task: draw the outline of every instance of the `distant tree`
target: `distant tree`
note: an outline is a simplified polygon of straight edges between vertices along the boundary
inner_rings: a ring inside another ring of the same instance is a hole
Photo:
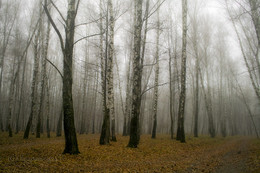
[[[195,83],[194,104],[194,137],[198,137],[198,133],[199,109],[199,61],[200,63],[199,54],[199,15],[199,10],[200,10],[198,5],[199,5],[197,1],[193,2],[195,3],[193,11],[194,11],[193,14],[190,15],[191,21],[191,31],[192,29],[191,37],[192,47],[194,52],[195,60]]]
[[[239,2],[241,1],[231,1],[225,0],[225,6],[236,34],[243,59],[245,63],[251,84],[256,95],[258,100],[258,106],[260,99],[260,86],[259,88],[260,82],[259,83],[260,76],[260,19],[260,15],[259,8],[260,2],[257,0],[250,0]],[[242,100],[245,105],[252,122],[254,129],[256,133],[257,137],[259,137],[257,130],[251,110],[247,102],[244,94],[236,78],[234,72],[233,75],[236,80],[239,90],[238,90],[241,94],[243,98]],[[234,4],[239,7],[238,10],[233,7],[234,6],[233,2]]]
[[[131,99],[130,101],[131,97],[130,99],[131,82],[130,77],[131,79],[131,59],[132,53],[130,53],[130,54],[127,67],[126,74],[126,89],[125,106],[124,117],[123,132],[123,136],[125,136],[129,135],[130,131],[129,133],[130,125],[130,115],[131,115],[129,107],[130,105]],[[131,48],[133,47],[131,46],[130,46]]]
[[[19,9],[19,5],[18,4],[14,4],[14,9],[12,10],[15,10],[13,18],[11,18],[12,22],[14,22],[10,25],[15,25],[13,24],[16,23],[16,28],[14,34],[14,47],[12,48],[13,54],[13,62],[11,70],[11,77],[9,91],[9,103],[7,119],[7,129],[9,133],[9,137],[12,137],[13,135],[12,124],[12,116],[15,115],[15,105],[17,96],[15,95],[18,95],[19,77],[19,73],[21,65],[21,60],[22,60],[20,56],[22,53],[22,45],[20,44],[22,41],[22,36],[21,32],[18,28],[18,24],[17,17]],[[11,26],[12,29],[13,26]]]
[[[46,94],[47,98],[45,99],[47,99],[46,104],[47,116],[46,114],[47,119],[46,123],[47,137],[50,138],[50,100],[49,102],[50,98],[50,94],[49,87],[47,81],[46,82],[45,86],[46,84]]]
[[[45,99],[45,89],[46,85],[45,85],[47,77],[45,76],[47,75],[46,73],[47,57],[48,47],[45,47],[50,43],[46,43],[50,41],[44,39],[48,38],[49,40],[49,34],[50,30],[45,30],[44,25],[44,17],[43,15],[41,21],[40,26],[41,34],[40,41],[39,43],[41,48],[40,51],[41,62],[39,62],[42,66],[43,67],[40,74],[39,81],[40,88],[39,101],[39,108],[37,112],[36,111],[37,115],[36,132],[36,138],[40,138],[40,135],[43,128],[42,126],[43,118],[43,106]],[[40,6],[41,8],[39,9],[42,9],[42,5]]]
[[[20,53],[19,36],[18,30],[16,30],[15,37],[15,46],[13,52],[14,50],[14,57],[12,66],[11,71],[12,76],[11,77],[10,87],[9,98],[9,106],[7,120],[7,128],[9,133],[9,137],[11,137],[13,136],[12,123],[12,116],[15,111],[14,106],[15,88],[16,87],[15,84],[17,80],[17,75],[15,75],[17,59],[19,60],[18,58]],[[18,65],[20,65],[19,63]]]
[[[96,115],[97,109],[96,111],[97,103],[97,96],[98,92],[99,80],[99,75],[98,70],[95,74],[95,82],[94,87],[95,85],[94,101],[93,100],[94,104],[93,109],[94,110],[93,114],[92,123],[92,134],[95,134],[96,125],[95,127],[96,116],[97,114]],[[98,64],[98,62],[95,63]]]
[[[37,110],[37,93],[38,77],[39,67],[40,51],[40,47],[39,42],[41,32],[42,20],[42,14],[40,11],[39,16],[39,23],[36,34],[34,40],[33,53],[34,51],[34,61],[33,72],[33,76],[31,88],[31,108],[29,118],[27,122],[26,128],[24,134],[24,139],[28,139],[30,130],[34,133],[35,128],[31,126],[33,126],[33,120]],[[41,7],[41,3],[39,1],[39,3]]]
[[[227,135],[227,110],[228,110],[227,97],[228,93],[227,92],[228,87],[229,86],[225,87],[225,76],[223,75],[227,74],[227,70],[225,69],[228,69],[226,65],[227,63],[228,56],[227,55],[227,51],[226,47],[228,47],[228,45],[226,43],[226,37],[225,30],[219,27],[216,34],[217,36],[217,40],[215,41],[216,45],[216,54],[218,55],[219,71],[219,83],[218,81],[219,87],[218,98],[219,100],[218,105],[219,111],[218,111],[220,122],[220,129],[222,137],[226,137]]]
[[[174,102],[173,93],[174,93],[173,86],[174,86],[173,83],[175,81],[172,81],[173,77],[172,72],[172,55],[171,48],[168,48],[169,60],[169,65],[168,63],[169,69],[169,88],[170,94],[169,101],[170,107],[169,105],[170,111],[170,112],[171,128],[170,126],[171,139],[175,138],[174,137],[174,104],[173,100]],[[170,43],[170,34],[168,34],[168,40],[169,46],[171,46]],[[168,32],[171,33],[171,30]]]
[[[241,99],[245,105],[248,113],[252,122],[255,133],[258,139],[259,137],[259,136],[256,125],[253,118],[253,114],[247,101],[244,93],[239,83],[238,82],[238,81],[233,71],[231,70],[232,75],[236,82],[237,86],[237,88],[236,88],[240,93],[242,95],[242,99]]]
[[[86,131],[86,127],[85,126],[86,122],[86,118],[87,112],[86,108],[88,108],[87,101],[87,97],[89,94],[89,92],[87,91],[89,87],[86,87],[90,85],[90,82],[88,81],[89,77],[88,76],[90,71],[88,67],[89,59],[89,41],[90,40],[86,39],[85,58],[84,72],[83,87],[83,99],[82,106],[83,112],[82,110],[81,116],[80,129],[79,133],[82,134]]]
[[[170,107],[169,105],[170,111],[169,109],[170,117],[170,122],[171,120],[170,127],[171,139],[174,139],[174,133],[175,121],[177,113],[176,112],[176,108],[178,105],[177,98],[176,100],[177,95],[179,92],[179,82],[178,57],[178,53],[177,49],[178,45],[177,24],[174,26],[173,27],[173,22],[171,19],[170,23],[170,27],[168,33],[168,43],[169,49],[168,47],[169,62],[168,67],[169,65],[169,82],[170,98],[169,96],[170,102],[169,100]]]
[[[12,83],[14,84],[17,79],[18,79],[20,71],[21,65],[22,67],[21,63],[24,62],[23,64],[23,68],[25,68],[25,64],[27,56],[27,53],[33,39],[34,38],[35,38],[36,31],[37,31],[40,19],[38,18],[37,22],[35,24],[35,22],[33,19],[31,22],[33,26],[31,32],[29,32],[29,34],[27,38],[25,46],[19,55],[19,59],[18,61],[17,68],[13,74],[13,76]],[[23,73],[22,77],[24,77],[25,76],[23,71]],[[11,91],[13,90],[11,86]],[[20,113],[20,112],[21,111],[17,112]],[[29,129],[28,132],[29,134]],[[13,99],[12,97],[11,99]],[[21,101],[20,102],[21,104]]]
[[[201,56],[200,61],[204,62],[203,63],[199,63],[199,73],[202,90],[204,96],[204,100],[208,117],[208,132],[213,139],[216,135],[216,131],[214,122],[213,109],[213,103],[212,98],[213,100],[212,92],[214,88],[211,85],[212,78],[210,75],[210,69],[212,69],[210,65],[212,55],[210,53],[210,48],[212,40],[212,29],[211,24],[207,21],[207,17],[202,23],[203,27],[202,33],[201,40],[202,53],[200,53]],[[202,77],[204,73],[205,73],[205,78]],[[206,70],[203,73],[202,69]],[[206,81],[206,85],[205,83],[204,81]],[[201,65],[203,64],[204,66]]]
[[[20,83],[20,87],[16,87],[20,89],[20,92],[18,98],[19,104],[18,102],[17,108],[16,127],[15,133],[17,134],[21,128],[22,129],[23,129],[23,125],[24,123],[21,123],[21,119],[24,122],[26,117],[25,114],[26,109],[27,105],[30,106],[28,103],[31,101],[27,100],[29,101],[24,101],[24,100],[27,96],[27,91],[26,93],[27,86],[26,88],[27,84],[26,80],[27,76],[26,74],[29,64],[28,62],[30,62],[28,54],[28,50],[30,45],[33,40],[34,36],[37,31],[40,20],[40,18],[38,18],[38,21],[35,21],[34,17],[31,18],[29,33],[27,43],[25,40],[25,45],[23,52],[19,55],[20,57],[20,62],[17,64],[22,63],[21,65],[18,65],[18,70],[21,69],[20,71],[16,71],[17,74],[21,75]],[[22,45],[21,41],[20,44]],[[16,26],[19,27],[21,26]]]
[[[62,135],[62,121],[63,117],[62,119],[63,115],[63,107],[62,105],[60,112],[57,124],[56,133],[56,137],[58,137]]]
[[[210,91],[207,92],[204,85],[203,81],[203,76],[200,68],[199,67],[199,72],[200,80],[201,84],[204,97],[205,105],[206,106],[206,110],[208,117],[208,130],[211,137],[215,137],[216,134],[214,125],[213,120],[213,114],[211,100],[211,96]]]
[[[38,114],[37,128],[36,137],[40,137],[40,134],[43,128],[43,124],[42,126],[43,120],[42,121],[44,109],[43,108],[44,102],[46,99],[46,93],[49,94],[47,90],[46,92],[48,86],[47,81],[47,63],[48,53],[50,34],[50,22],[48,19],[46,30],[45,29],[43,25],[42,28],[42,43],[41,43],[43,48],[42,49],[42,63],[41,61],[42,66],[40,91],[40,102]],[[49,97],[47,97],[46,107],[47,111],[47,128],[48,138],[50,134],[49,123],[49,101],[48,102]]]
[[[260,15],[259,8],[260,2],[257,0],[249,0],[241,2],[239,1],[234,1],[236,2],[225,0],[226,9],[230,18],[234,29],[236,33],[241,52],[247,69],[252,86],[259,101],[260,101],[260,86],[259,88],[260,82],[259,83],[260,76]],[[239,6],[239,11],[233,8],[234,3]]]
[[[4,4],[2,8],[2,3],[1,1],[0,7],[2,12],[3,10],[3,14],[0,14],[1,15],[1,32],[2,38],[1,36],[0,51],[0,94],[2,91],[3,76],[5,65],[6,55],[10,41],[12,36],[12,32],[14,28],[16,22],[18,11],[18,9],[14,9],[17,11],[13,11],[12,6],[16,7],[18,5],[16,4],[10,4],[13,2],[8,2],[10,1],[3,3]],[[3,122],[2,108],[3,110],[2,103],[1,104],[0,109],[0,130],[4,131]],[[0,103],[2,101],[1,94],[0,95]],[[8,128],[5,129],[8,130]]]

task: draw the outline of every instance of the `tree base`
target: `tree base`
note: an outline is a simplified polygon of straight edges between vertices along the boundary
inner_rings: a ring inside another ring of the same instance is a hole
[[[137,145],[135,144],[128,144],[127,147],[132,148],[137,148]]]
[[[8,127],[9,131],[9,137],[13,137],[13,135],[11,127]],[[10,126],[10,125],[9,124],[9,126]]]
[[[115,136],[113,137],[112,137],[111,141],[116,142],[117,142],[117,140]]]
[[[70,150],[65,149],[62,154],[65,154],[76,155],[81,153],[77,150],[76,149],[74,150],[68,151]]]

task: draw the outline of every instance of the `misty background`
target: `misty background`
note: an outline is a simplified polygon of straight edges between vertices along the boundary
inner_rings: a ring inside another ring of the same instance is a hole
[[[247,11],[248,7],[247,1],[203,0],[188,1],[187,69],[185,120],[185,132],[192,135],[194,130],[195,88],[196,52],[200,60],[199,99],[198,130],[199,134],[208,135],[209,122],[206,102],[211,100],[213,123],[217,135],[255,135],[260,131],[259,100],[251,80],[255,81],[258,92],[260,83],[259,62],[257,39],[250,15]],[[33,75],[35,63],[34,54],[34,38],[27,49],[28,42],[33,32],[39,16],[44,11],[39,6],[39,1],[33,0],[0,0],[0,54],[1,59],[0,74],[0,128],[7,131],[9,119],[15,132],[24,131],[31,111],[31,99]],[[155,65],[157,21],[157,8],[160,4],[159,13],[160,22],[159,37],[159,67],[157,125],[157,133],[169,134],[171,127],[171,118],[170,109],[173,108],[174,133],[176,133],[178,107],[180,88],[179,78],[181,69],[182,29],[181,0],[164,0],[159,1],[151,0],[149,8],[149,16],[147,24],[147,32],[142,83],[142,98],[140,124],[142,134],[151,134],[153,126],[153,111],[155,80]],[[82,0],[80,4],[76,20],[74,53],[73,58],[73,94],[75,126],[78,133],[100,133],[103,120],[101,76],[99,50],[99,42],[100,36],[99,21],[100,5],[98,1]],[[132,96],[126,88],[132,76],[132,64],[134,8],[132,0],[113,0],[113,8],[115,20],[114,37],[114,62],[113,66],[114,82],[114,97],[116,133],[122,135],[125,121],[127,125],[130,120],[129,115],[131,107],[127,98]],[[41,131],[46,132],[47,117],[49,120],[50,130],[56,132],[62,117],[62,79],[63,63],[60,43],[54,29],[50,26],[49,44],[46,70],[48,94],[46,91],[43,103],[40,99],[44,57],[39,57],[38,72],[36,78],[36,100],[35,115],[39,112],[41,119]],[[64,22],[58,11],[53,6],[49,11],[59,30],[64,30]],[[67,0],[52,0],[62,15],[66,18]],[[43,32],[47,31],[48,19],[44,14],[42,18]],[[31,130],[33,133],[36,129],[37,116],[34,116]],[[101,7],[103,13],[106,14],[106,5],[105,1]],[[170,81],[172,84],[173,96],[170,98]],[[39,40],[43,40],[47,37],[43,33]],[[198,52],[193,49],[196,43]],[[169,73],[169,66],[173,68]],[[170,104],[171,98],[174,104]],[[168,73],[172,74],[172,79]],[[126,109],[127,104],[130,108]]]

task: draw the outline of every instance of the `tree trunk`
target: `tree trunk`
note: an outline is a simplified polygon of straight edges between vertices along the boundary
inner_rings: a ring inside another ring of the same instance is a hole
[[[97,94],[98,90],[99,78],[98,72],[96,72],[95,88],[94,101],[94,106],[93,110],[94,110],[93,114],[92,123],[92,134],[95,134],[95,126],[96,112],[96,108],[97,102],[96,104],[97,100]]]
[[[247,102],[243,92],[241,88],[241,87],[237,81],[237,84],[241,93],[243,100],[243,101],[245,105],[251,120],[253,125],[254,130],[256,134],[257,138],[259,138],[259,136],[256,125],[255,124],[253,117],[253,113],[252,113],[250,108]]]
[[[194,35],[193,46],[195,53],[196,62],[195,67],[196,72],[195,73],[195,79],[196,77],[195,86],[195,103],[194,120],[194,137],[198,137],[198,122],[199,106],[199,58],[198,51],[198,47],[197,43],[198,45],[197,39],[198,41],[197,32],[197,24],[198,26],[197,22],[196,22],[193,27],[194,27]]]
[[[206,109],[208,116],[208,130],[211,137],[214,138],[215,136],[215,129],[213,121],[212,108],[211,103],[207,97],[210,97],[210,95],[207,96],[205,88],[203,81],[202,74],[200,69],[199,67],[200,83],[201,81],[202,90],[204,94],[204,98],[206,107]]]
[[[58,120],[56,133],[56,137],[58,137],[62,135],[62,124],[63,110],[63,103],[60,111],[60,114]]]
[[[258,49],[259,49],[260,47],[260,23],[259,8],[259,1],[257,0],[249,0],[249,4],[251,9],[251,16],[254,26],[255,32],[257,37]],[[260,54],[259,50],[258,51],[258,58],[259,58],[259,54]],[[258,60],[258,66],[259,64],[259,59]]]
[[[46,107],[47,115],[46,114],[47,120],[46,125],[47,133],[47,137],[50,138],[50,108],[49,97],[50,99],[49,87],[47,83],[47,80],[45,85],[46,85],[45,89],[46,88],[47,99],[46,103]]]
[[[37,33],[35,37],[34,50],[34,63],[33,76],[31,90],[32,91],[31,96],[31,109],[29,118],[27,123],[25,132],[24,133],[24,139],[28,139],[30,130],[32,126],[34,116],[36,112],[37,94],[37,80],[39,65],[38,43],[40,34],[40,27],[38,27],[38,29]],[[41,16],[40,17],[41,19]]]
[[[47,56],[48,46],[48,40],[45,40],[45,45],[44,42],[44,35],[43,22],[42,24],[43,18],[40,23],[40,27],[42,35],[41,39],[41,47],[43,47],[42,51],[41,49],[42,55],[42,61],[41,63],[43,68],[42,71],[41,76],[40,93],[40,100],[38,112],[37,126],[36,129],[36,138],[40,138],[41,131],[42,127],[42,122],[43,108],[43,104],[45,97],[45,91],[46,73],[46,65],[47,59],[46,61]],[[46,39],[48,38],[49,40],[49,33],[46,33]],[[48,29],[46,32],[50,32]]]
[[[49,91],[49,87],[47,81],[47,73],[46,71],[47,67],[46,60],[48,57],[48,49],[49,45],[50,31],[50,21],[48,21],[47,30],[46,40],[45,45],[45,49],[44,56],[45,60],[44,69],[44,86],[45,84],[44,88],[46,89],[47,98],[46,105],[47,117],[46,115],[47,119],[47,137],[50,138],[50,122],[49,117],[50,112],[49,107],[50,107],[49,100],[50,96]]]
[[[113,7],[112,0],[108,0],[108,6],[110,17],[109,22],[109,28],[110,32],[109,39],[109,47],[108,54],[109,52],[108,59],[108,69],[107,73],[108,77],[107,83],[108,81],[108,99],[107,106],[109,110],[110,115],[112,124],[111,129],[112,134],[111,132],[112,141],[116,141],[115,130],[115,119],[114,100],[114,96],[113,77],[113,72],[114,66],[113,62],[114,54],[114,28],[115,22],[113,12]]]
[[[187,0],[182,0],[182,7],[183,23],[183,27],[182,46],[182,54],[181,73],[181,90],[179,103],[178,122],[177,137],[176,139],[181,141],[183,144],[185,141],[184,122],[185,107],[186,89],[186,62],[187,54],[186,56],[187,38]]]
[[[213,117],[212,102],[211,90],[210,83],[208,68],[208,60],[207,53],[205,53],[205,57],[206,63],[205,61],[206,66],[206,70],[207,84],[207,98],[206,102],[208,109],[207,107],[208,112],[209,122],[209,132],[211,136],[212,137],[214,138],[216,134],[216,130],[215,129]]]
[[[99,140],[100,145],[104,145],[109,144],[110,130],[110,111],[108,107],[107,106],[107,78],[108,74],[107,73],[108,65],[107,61],[108,63],[108,10],[107,8],[106,25],[106,38],[105,63],[105,67],[103,67],[103,49],[100,49],[101,63],[101,67],[102,85],[103,103],[103,113],[104,115],[102,127],[100,138],[100,142]],[[101,48],[102,48],[101,44],[103,44],[103,42],[101,39],[102,38],[103,38],[102,34],[101,34],[100,43]],[[103,30],[102,25],[102,21],[101,19],[100,25],[100,29],[101,31]],[[101,11],[102,9],[101,4],[101,0],[100,3],[100,16],[102,16]]]
[[[86,40],[86,46],[85,50],[86,48],[85,61],[85,65],[84,78],[83,83],[84,81],[83,86],[83,101],[82,105],[83,103],[82,109],[83,109],[81,113],[81,117],[80,130],[80,134],[83,134],[86,130],[86,126],[85,128],[86,122],[85,124],[88,112],[85,110],[88,110],[88,106],[86,105],[86,101],[88,94],[86,94],[89,88],[90,82],[86,82],[88,81],[88,77],[89,69],[88,71],[89,54],[88,40]]]
[[[72,87],[73,81],[72,76],[72,67],[73,55],[74,41],[75,19],[76,15],[75,6],[75,0],[69,0],[68,3],[68,7],[66,25],[66,39],[64,52],[64,56],[63,65],[64,63],[63,72],[63,100],[64,122],[65,144],[65,148],[63,152],[64,153],[75,154],[79,153],[75,128],[74,119],[73,99],[72,94]]]
[[[143,78],[144,62],[146,47],[146,43],[148,30],[149,8],[150,4],[150,0],[146,0],[146,5],[145,14],[144,18],[145,16],[144,30],[142,43],[141,58],[141,78]],[[142,96],[141,101],[141,106],[140,117],[138,131],[138,144],[139,142],[141,133],[143,124],[144,115],[146,103],[146,96]],[[146,87],[145,85],[144,90]]]
[[[128,63],[127,73],[126,77],[127,76],[126,93],[125,107],[124,116],[123,134],[123,136],[126,136],[130,134],[129,129],[130,127],[128,122],[130,122],[130,113],[129,108],[130,102],[129,104],[130,100],[130,92],[131,86],[130,88],[131,82],[130,78],[131,62],[131,58],[132,54],[130,54],[130,57]]]
[[[223,58],[225,58],[222,54],[222,52],[220,52],[220,77],[219,81],[220,80],[219,97],[219,111],[220,121],[220,125],[221,133],[222,137],[226,137],[226,107],[225,101],[223,97],[223,93],[225,95],[227,95],[222,92],[224,92],[223,85],[223,73],[224,75],[223,71],[225,67],[223,62]]]
[[[170,106],[171,124],[171,139],[175,138],[174,137],[174,131],[176,110],[176,103],[175,98],[176,100],[176,93],[175,95],[176,89],[176,84],[178,85],[177,88],[179,92],[179,83],[178,70],[177,53],[177,44],[178,44],[177,40],[177,36],[176,37],[175,35],[174,42],[175,45],[174,50],[174,56],[173,54],[174,61],[174,65],[173,76],[172,73],[172,59],[170,49],[169,50],[169,72],[170,81]],[[175,33],[176,35],[177,31],[177,27],[176,26]],[[173,43],[173,40],[172,36],[171,34],[171,39]]]
[[[15,72],[15,59],[13,63],[12,72],[13,76],[12,76],[10,85],[9,100],[8,116],[7,119],[7,129],[9,133],[9,137],[12,137],[13,135],[12,129],[12,125],[11,120],[12,122],[12,116],[14,104],[14,100],[13,97],[14,99],[15,87],[15,78],[14,74],[15,76],[14,70]]]
[[[20,100],[18,106],[18,115],[16,125],[16,129],[15,133],[18,134],[19,130],[19,117],[20,119],[22,112],[21,110],[22,106],[22,102],[23,104],[22,100],[24,97],[24,86],[25,76],[26,64],[27,60],[27,56],[26,54],[25,59],[23,63],[22,79],[21,86],[20,96]]]
[[[175,91],[174,92],[172,83],[175,81],[172,81],[172,60],[170,48],[168,54],[169,52],[169,79],[170,83],[169,83],[170,99],[169,97],[170,101],[170,106],[169,104],[170,110],[170,119],[171,123],[170,128],[171,139],[175,138],[174,137],[174,99],[173,101],[174,97],[173,94]]]
[[[128,147],[135,148],[137,147],[139,142],[138,137],[138,129],[141,101],[141,70],[140,59],[141,59],[140,55],[141,41],[142,21],[142,0],[135,0],[135,11],[136,11],[135,15],[136,15],[135,19],[134,40],[134,49],[133,70],[133,79],[132,100],[132,111],[131,116],[130,135],[130,139],[128,145]]]
[[[154,96],[153,115],[153,124],[152,137],[153,139],[156,138],[157,119],[158,97],[158,88],[159,72],[159,50],[160,28],[160,22],[159,11],[159,7],[157,10],[157,30],[156,35],[157,33],[156,40],[156,53],[155,57],[156,61],[155,78],[154,87],[155,85],[154,92]]]
[[[88,91],[86,91],[88,87],[86,85],[87,81],[86,83],[87,79],[86,81],[87,76],[85,71],[85,74],[83,88],[84,92],[83,90],[83,100],[82,105],[83,103],[81,115],[80,126],[79,134],[84,134],[85,130],[86,130],[85,123],[86,116],[88,113],[86,110],[86,92]],[[86,66],[85,67],[86,69]]]
[[[257,52],[255,56],[255,61],[257,65],[258,68],[257,68],[259,76],[258,76],[260,79],[260,19],[259,4],[259,0],[249,0],[249,4],[251,9],[251,16],[254,26],[255,31],[257,38]]]
[[[196,49],[195,47],[196,51],[196,77],[195,81],[196,79],[195,95],[195,105],[194,120],[194,137],[198,137],[198,122],[199,106],[199,59],[197,51],[197,43],[196,45]]]

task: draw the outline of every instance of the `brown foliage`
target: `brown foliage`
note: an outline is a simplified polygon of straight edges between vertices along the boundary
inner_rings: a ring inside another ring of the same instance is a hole
[[[37,172],[37,171],[48,172],[137,172],[211,172],[215,170],[229,169],[228,164],[234,167],[242,162],[244,163],[242,170],[244,171],[255,172],[259,171],[260,155],[260,143],[252,138],[232,137],[224,139],[222,138],[216,138],[214,139],[206,137],[194,138],[188,138],[186,145],[170,139],[170,136],[164,135],[158,135],[157,139],[152,139],[147,135],[141,137],[140,145],[135,149],[126,147],[129,137],[118,137],[118,142],[114,143],[112,141],[111,145],[102,146],[98,144],[99,139],[99,135],[78,135],[79,147],[81,154],[77,155],[65,155],[61,154],[64,147],[64,141],[63,137],[54,137],[49,139],[46,137],[39,139],[31,138],[28,140],[23,140],[21,135],[16,135],[12,138],[8,138],[8,133],[0,133],[0,172],[23,172],[28,171]]]

